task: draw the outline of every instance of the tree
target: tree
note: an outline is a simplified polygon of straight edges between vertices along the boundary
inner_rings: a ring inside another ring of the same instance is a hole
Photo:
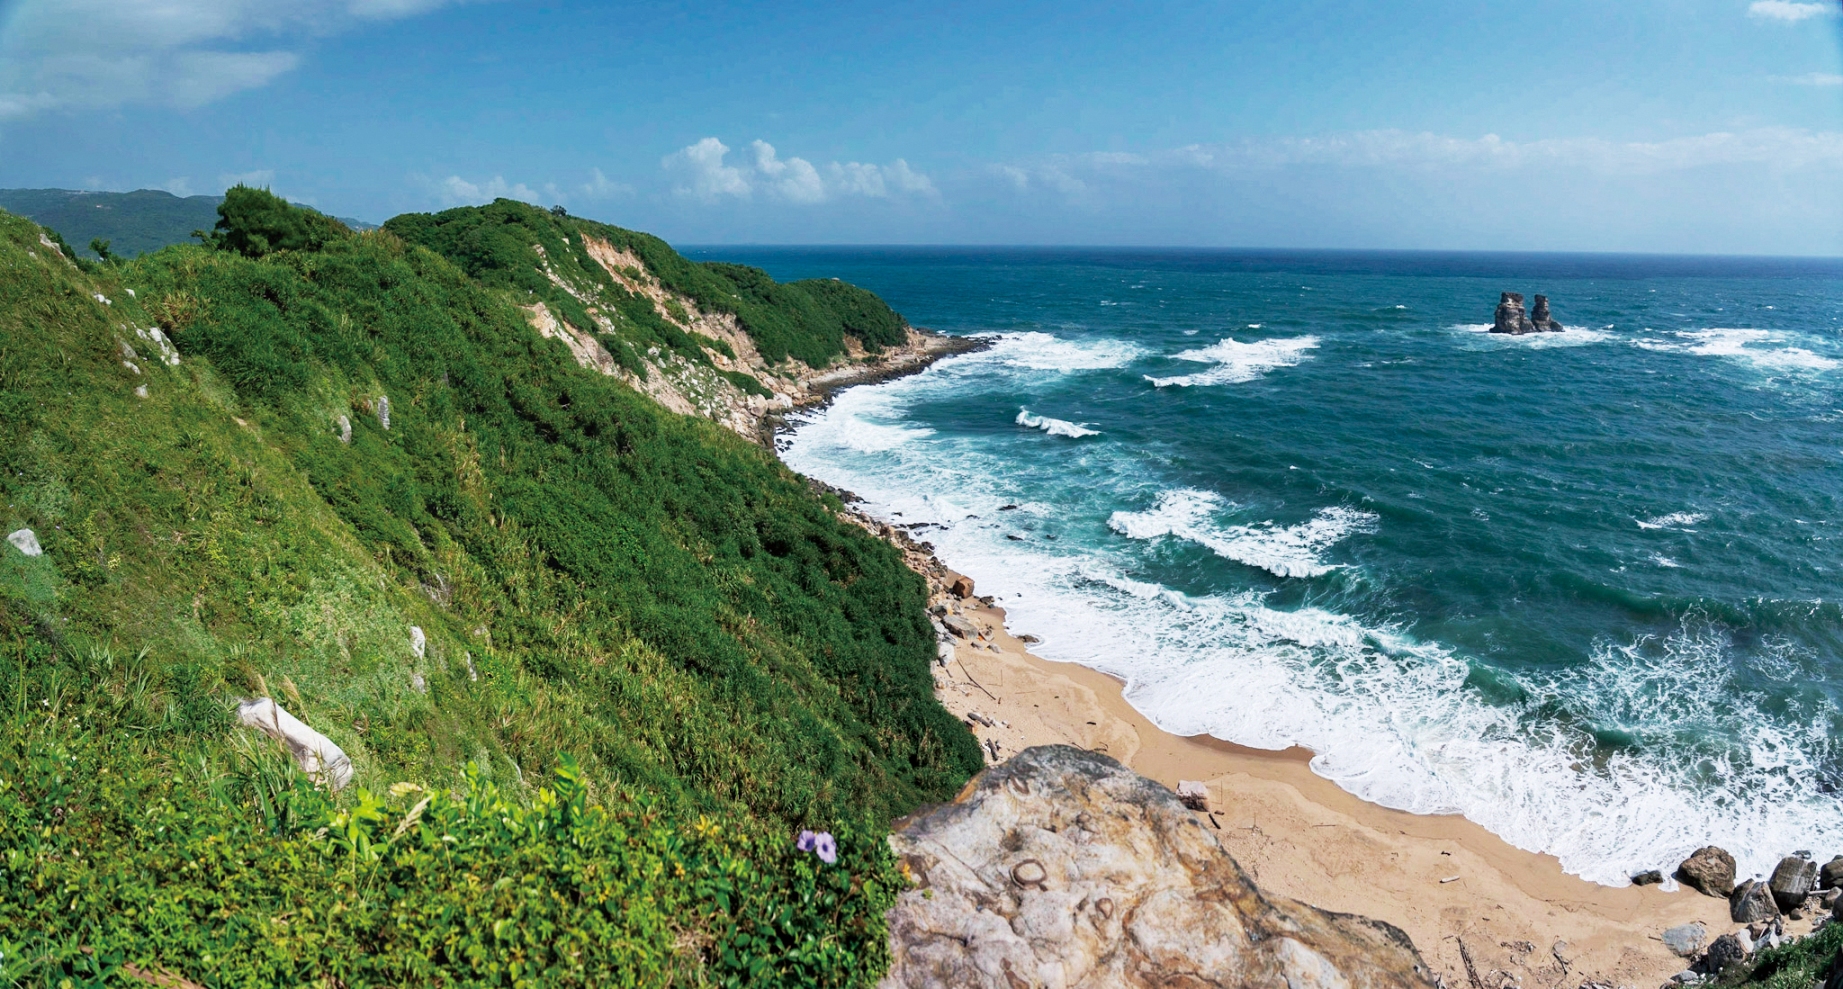
[[[296,206],[269,191],[239,184],[227,191],[217,210],[220,218],[207,241],[218,249],[236,251],[252,258],[282,250],[318,250],[329,240],[351,232],[343,223],[311,209]]]

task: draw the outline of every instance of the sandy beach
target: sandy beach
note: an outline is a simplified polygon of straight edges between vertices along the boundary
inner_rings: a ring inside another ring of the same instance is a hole
[[[1712,938],[1740,927],[1729,919],[1728,904],[1690,889],[1608,888],[1566,875],[1555,858],[1519,850],[1460,816],[1416,816],[1365,803],[1311,772],[1305,749],[1271,752],[1161,731],[1124,701],[1120,681],[1087,668],[1042,660],[1006,631],[1003,610],[974,600],[945,599],[984,634],[955,640],[953,661],[935,667],[937,694],[949,709],[971,723],[993,762],[1038,744],[1070,744],[1107,753],[1138,772],[1174,788],[1180,780],[1203,781],[1209,788],[1210,812],[1202,816],[1220,832],[1221,841],[1263,890],[1332,910],[1372,916],[1403,928],[1448,988],[1577,987],[1589,983],[1626,987],[1660,986],[1687,965],[1660,941],[1667,927],[1701,920]]]

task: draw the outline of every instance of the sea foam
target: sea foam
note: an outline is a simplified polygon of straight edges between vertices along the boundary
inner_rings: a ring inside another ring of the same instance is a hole
[[[1762,370],[1789,372],[1821,372],[1835,369],[1843,363],[1803,347],[1789,346],[1787,335],[1773,331],[1750,328],[1713,328],[1676,332],[1670,338],[1644,338],[1635,342],[1641,348],[1657,351],[1717,357],[1744,362]]]
[[[1031,331],[998,335],[989,349],[981,354],[969,355],[975,359],[990,360],[1009,367],[1021,369],[1064,372],[1108,369],[1122,367],[1141,356],[1143,350],[1135,344],[1112,339],[1066,340],[1049,333]]]
[[[1027,408],[1021,408],[1015,420],[1017,425],[1040,430],[1052,436],[1079,438],[1100,435],[1098,430],[1087,428],[1087,424],[1079,424],[1060,419],[1031,414]]]
[[[1187,350],[1171,355],[1174,359],[1215,365],[1207,370],[1193,374],[1163,377],[1145,375],[1146,379],[1159,388],[1172,386],[1185,387],[1240,383],[1254,380],[1274,369],[1296,365],[1311,356],[1305,352],[1317,348],[1320,340],[1314,335],[1292,338],[1283,338],[1245,343],[1227,337],[1212,346]]]
[[[1141,512],[1118,511],[1109,518],[1109,527],[1127,538],[1145,540],[1171,536],[1200,544],[1220,556],[1288,578],[1320,576],[1336,568],[1322,561],[1319,554],[1354,532],[1373,532],[1377,515],[1340,506],[1320,509],[1310,521],[1290,526],[1278,526],[1270,521],[1249,525],[1217,526],[1212,518],[1236,507],[1214,492],[1184,489],[1161,493],[1152,509]]]

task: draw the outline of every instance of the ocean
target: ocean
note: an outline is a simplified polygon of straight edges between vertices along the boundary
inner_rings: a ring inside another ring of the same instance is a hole
[[[1566,871],[1611,886],[1646,868],[1670,869],[1704,843],[1728,848],[1748,876],[1794,851],[1843,852],[1843,261],[1540,255],[1086,250],[720,248],[689,253],[759,265],[778,278],[839,277],[875,290],[919,327],[990,338],[991,346],[892,382],[849,389],[780,438],[781,456],[794,469],[857,493],[877,516],[905,525],[1006,608],[1013,633],[1039,635],[1038,654],[1120,676],[1127,700],[1164,729],[1272,749],[1298,745],[1314,751],[1313,770],[1361,798],[1418,814],[1462,814],[1521,848],[1557,855]],[[1513,338],[1486,333],[1501,291],[1547,294],[1566,332]]]

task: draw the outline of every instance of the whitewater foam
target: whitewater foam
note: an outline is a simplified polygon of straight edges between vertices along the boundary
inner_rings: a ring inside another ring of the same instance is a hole
[[[1315,335],[1293,338],[1282,338],[1245,343],[1226,337],[1213,346],[1186,350],[1173,355],[1173,359],[1214,364],[1209,370],[1193,374],[1164,377],[1145,375],[1146,380],[1160,388],[1172,386],[1185,387],[1239,383],[1251,381],[1274,369],[1296,365],[1311,355],[1304,353],[1319,346],[1319,340]]]
[[[1550,331],[1515,334],[1491,333],[1494,323],[1460,324],[1452,326],[1452,330],[1481,335],[1482,341],[1506,347],[1514,346],[1536,349],[1583,346],[1603,342],[1611,338],[1608,332],[1581,327],[1565,327],[1560,331]]]
[[[1695,532],[1694,528],[1687,528],[1708,521],[1709,516],[1703,513],[1685,511],[1672,513],[1643,520],[1634,520],[1641,529],[1673,529],[1678,531]]]
[[[1752,328],[1713,328],[1674,332],[1675,339],[1647,338],[1636,341],[1636,345],[1649,350],[1717,357],[1742,361],[1762,370],[1772,371],[1817,373],[1843,366],[1843,362],[1823,356],[1807,348],[1787,345],[1787,336],[1779,332]]]
[[[1110,369],[1125,366],[1142,355],[1143,349],[1134,344],[1114,339],[1067,340],[1039,331],[1000,334],[989,349],[975,356],[1004,366],[1021,369],[1065,372]]]
[[[1034,415],[1026,408],[1021,408],[1014,422],[1018,425],[1040,430],[1052,436],[1075,438],[1100,435],[1098,430],[1087,428],[1087,424],[1079,424],[1056,418]]]
[[[1108,527],[1130,539],[1149,540],[1169,535],[1202,545],[1219,556],[1289,578],[1319,576],[1337,568],[1320,560],[1320,553],[1353,533],[1374,531],[1377,515],[1338,506],[1320,509],[1309,522],[1281,527],[1269,521],[1251,525],[1217,526],[1212,519],[1237,507],[1213,492],[1182,488],[1161,493],[1152,509],[1142,512],[1117,511],[1109,518]]]

